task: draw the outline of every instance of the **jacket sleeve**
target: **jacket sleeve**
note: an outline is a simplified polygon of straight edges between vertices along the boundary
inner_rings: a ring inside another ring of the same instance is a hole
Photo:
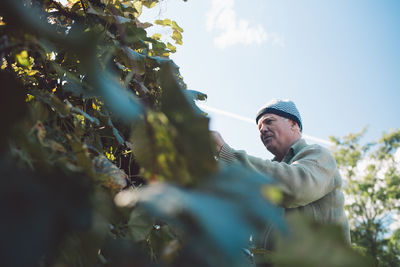
[[[284,200],[281,205],[286,208],[293,208],[306,205],[323,197],[333,191],[336,187],[340,186],[340,180],[335,179],[337,170],[335,160],[328,150],[318,146],[312,146],[302,150],[293,158],[293,162],[290,164],[265,160],[247,155],[245,151],[238,151],[231,148],[225,143],[220,152],[219,159],[227,163],[240,163],[263,174],[267,174],[275,181],[282,191],[284,195]]]

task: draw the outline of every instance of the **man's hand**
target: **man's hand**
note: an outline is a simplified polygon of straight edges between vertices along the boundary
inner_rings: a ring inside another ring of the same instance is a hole
[[[218,152],[220,151],[225,142],[224,141],[220,133],[216,131],[211,131],[211,134],[212,138],[216,144],[216,148]]]

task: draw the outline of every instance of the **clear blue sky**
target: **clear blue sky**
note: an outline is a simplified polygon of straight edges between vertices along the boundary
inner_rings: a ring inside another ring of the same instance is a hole
[[[172,56],[190,89],[201,91],[209,95],[205,105],[253,119],[258,109],[272,98],[289,98],[295,102],[302,116],[305,134],[327,140],[329,135],[340,136],[359,131],[365,126],[370,126],[365,141],[377,139],[385,131],[400,127],[400,1],[336,0],[326,1],[314,0],[292,1],[286,0],[187,0],[163,0],[159,5],[143,14],[142,21],[169,18],[176,21],[183,29],[183,46],[178,46],[177,53]],[[233,148],[246,150],[250,154],[264,158],[271,158],[260,141],[256,125],[210,111],[211,128],[220,132],[224,138]],[[171,32],[166,29],[153,29],[166,36]]]

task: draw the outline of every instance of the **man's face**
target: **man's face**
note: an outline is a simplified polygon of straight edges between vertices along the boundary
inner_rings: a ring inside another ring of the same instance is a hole
[[[290,120],[280,116],[273,114],[265,114],[259,119],[258,124],[258,128],[260,132],[260,136],[262,141],[265,146],[272,154],[276,155],[283,150],[287,149],[293,142],[292,137],[292,131],[294,122]]]

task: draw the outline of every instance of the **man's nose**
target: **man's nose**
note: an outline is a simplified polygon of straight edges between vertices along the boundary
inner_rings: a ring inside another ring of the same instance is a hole
[[[266,126],[262,124],[259,129],[260,133],[265,133],[267,131],[267,127]]]

